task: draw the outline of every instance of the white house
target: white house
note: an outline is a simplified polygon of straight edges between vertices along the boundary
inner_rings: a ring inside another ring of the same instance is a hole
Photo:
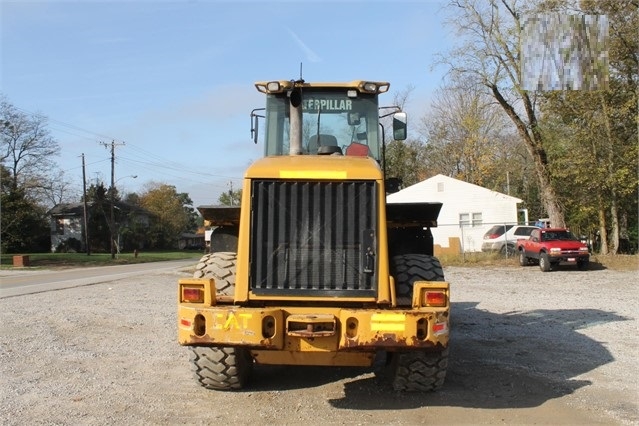
[[[484,233],[492,226],[498,224],[518,224],[518,210],[517,205],[523,201],[518,198],[494,191],[469,183],[439,174],[402,190],[387,196],[387,203],[434,202],[439,202],[443,204],[438,220],[438,228],[431,228],[435,244],[445,248],[449,247],[450,238],[458,238],[464,251],[469,252],[480,251]],[[527,222],[528,218],[524,216],[523,221]]]

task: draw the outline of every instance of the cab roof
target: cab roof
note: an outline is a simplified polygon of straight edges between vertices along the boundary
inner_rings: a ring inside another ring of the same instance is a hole
[[[263,81],[255,83],[257,90],[263,93],[281,93],[286,92],[295,88],[309,88],[328,89],[332,88],[345,89],[354,89],[364,93],[384,93],[388,91],[390,83],[386,82],[359,80],[355,80],[348,82],[306,82],[302,80],[295,81],[291,80],[274,80],[272,81]]]

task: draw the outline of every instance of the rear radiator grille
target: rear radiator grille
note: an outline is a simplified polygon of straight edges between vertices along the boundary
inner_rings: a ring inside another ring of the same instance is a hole
[[[377,222],[376,185],[374,181],[343,181],[339,182],[261,180],[252,182],[251,243],[251,289],[255,294],[270,295],[289,295],[322,296],[331,295],[368,297],[374,295],[377,272]]]

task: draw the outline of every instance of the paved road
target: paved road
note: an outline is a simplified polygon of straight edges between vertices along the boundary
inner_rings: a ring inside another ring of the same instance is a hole
[[[26,270],[22,269],[0,270],[0,298],[43,292],[100,283],[146,274],[151,271],[156,272],[164,270],[172,270],[193,267],[197,261],[189,260],[144,263],[135,264],[59,270]]]

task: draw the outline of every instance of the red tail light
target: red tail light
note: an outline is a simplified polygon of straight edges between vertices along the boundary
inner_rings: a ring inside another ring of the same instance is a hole
[[[484,239],[494,239],[499,237],[501,235],[497,234],[490,234],[486,236],[485,235]]]

